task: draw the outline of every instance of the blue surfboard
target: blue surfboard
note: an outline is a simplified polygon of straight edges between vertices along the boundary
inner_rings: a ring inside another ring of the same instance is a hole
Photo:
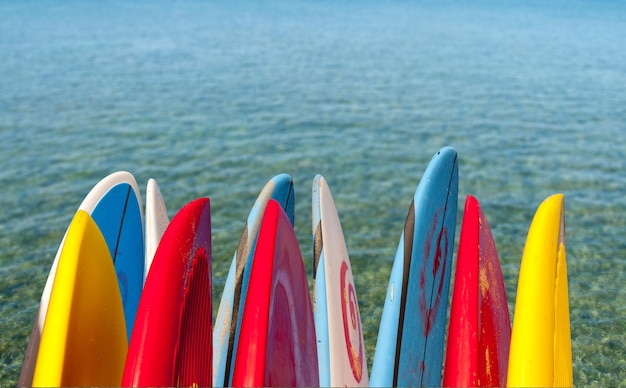
[[[370,386],[441,386],[444,342],[450,278],[456,223],[458,188],[458,165],[456,149],[446,146],[435,154],[426,169],[417,188],[407,217],[394,260],[381,320],[370,380]]]
[[[262,218],[269,198],[276,200],[285,211],[292,225],[294,224],[294,194],[292,178],[286,174],[281,174],[272,178],[265,186],[260,193],[250,212],[227,276],[213,330],[213,387],[220,387],[231,386],[231,384],[238,338],[248,286],[250,276],[251,266]]]
[[[87,196],[79,208],[93,208],[91,215],[103,234],[114,263],[123,303],[128,340],[129,342],[143,286],[144,258],[143,227],[143,210],[138,186],[134,177],[129,172],[117,172],[106,177],[94,187],[93,195]]]

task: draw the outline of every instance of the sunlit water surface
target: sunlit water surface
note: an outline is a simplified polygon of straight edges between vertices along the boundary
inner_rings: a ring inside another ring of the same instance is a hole
[[[207,2],[186,1],[41,2],[2,1],[0,10],[0,385],[16,383],[38,302],[56,250],[76,208],[93,185],[113,171],[130,170],[144,191],[148,178],[157,178],[171,217],[189,200],[209,195],[212,209],[214,292],[215,307],[248,212],[261,188],[272,176],[284,172],[294,177],[296,194],[296,229],[309,277],[311,273],[311,183],[316,173],[324,174],[333,192],[351,257],[365,333],[368,362],[371,366],[382,307],[392,260],[412,195],[430,158],[441,146],[452,145],[459,151],[459,226],[466,194],[477,196],[492,228],[500,256],[512,315],[521,257],[529,225],[539,203],[552,193],[565,193],[567,249],[575,385],[615,386],[626,383],[626,294],[624,284],[626,264],[626,54],[626,7],[616,2],[532,2],[513,6],[499,2],[329,2]]]

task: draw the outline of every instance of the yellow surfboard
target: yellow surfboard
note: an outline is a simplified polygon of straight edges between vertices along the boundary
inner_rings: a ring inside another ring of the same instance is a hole
[[[572,386],[573,382],[567,273],[566,262],[564,212],[564,198],[562,194],[555,194],[547,199],[539,206],[529,230],[521,264],[515,307],[508,367],[507,385],[515,387],[524,386]]]
[[[127,349],[127,340],[123,306],[114,265],[104,238],[95,222],[87,212],[79,210],[75,215],[68,229],[55,276],[34,371],[33,386],[120,386]]]

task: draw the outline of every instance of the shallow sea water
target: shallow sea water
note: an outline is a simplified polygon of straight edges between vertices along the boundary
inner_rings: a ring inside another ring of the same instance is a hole
[[[350,253],[365,332],[367,356],[371,364],[392,259],[415,187],[432,155],[442,146],[453,145],[459,154],[459,226],[466,194],[478,197],[492,229],[501,260],[511,315],[513,311],[519,266],[528,228],[538,204],[551,193],[564,192],[574,377],[575,385],[616,386],[626,384],[626,293],[624,285],[626,265],[626,49],[626,6],[612,2],[525,2],[514,6],[497,2],[322,2],[209,2],[183,1],[33,2],[3,1],[0,7],[0,386],[16,384],[41,292],[59,242],[83,196],[102,178],[115,170],[131,170],[144,191],[150,177],[158,180],[171,217],[187,202],[204,195],[212,199],[214,298],[218,302],[225,276],[248,213],[259,191],[272,176],[284,172],[294,177],[296,197],[296,231],[310,278],[311,266],[311,183],[316,173],[324,174],[332,190]]]

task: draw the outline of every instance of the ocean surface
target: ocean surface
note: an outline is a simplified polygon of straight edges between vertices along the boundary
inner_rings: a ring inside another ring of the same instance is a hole
[[[365,332],[368,363],[372,361],[391,264],[413,193],[430,158],[444,145],[456,147],[459,160],[459,226],[466,194],[476,195],[491,226],[500,256],[512,318],[521,257],[530,222],[541,201],[553,193],[564,193],[574,379],[577,386],[618,386],[626,383],[626,2],[608,1],[476,1],[161,1],[0,1],[0,386],[15,385],[43,287],[62,236],[81,200],[98,181],[115,170],[132,171],[144,192],[148,178],[157,179],[171,217],[192,198],[211,197],[213,237],[214,300],[217,306],[228,267],[252,204],[264,184],[277,173],[290,173],[296,185],[296,230],[310,279],[311,271],[311,184],[316,173],[326,176],[339,212],[353,268]]]

